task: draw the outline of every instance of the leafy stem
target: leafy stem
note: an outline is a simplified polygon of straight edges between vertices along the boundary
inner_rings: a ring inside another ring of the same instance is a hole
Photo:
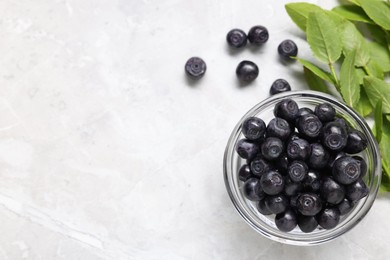
[[[333,63],[329,62],[331,63],[328,64],[331,71],[332,75],[333,76],[335,81],[335,85],[338,91],[340,91],[340,87],[336,72],[335,71],[335,67],[334,69]]]

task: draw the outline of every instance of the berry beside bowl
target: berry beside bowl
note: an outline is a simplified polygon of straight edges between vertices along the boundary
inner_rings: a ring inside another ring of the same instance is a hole
[[[371,208],[378,192],[381,179],[381,161],[377,143],[369,127],[363,118],[350,108],[330,95],[312,91],[296,91],[277,94],[259,103],[243,116],[232,132],[224,154],[224,180],[229,195],[237,211],[250,226],[265,237],[282,243],[296,245],[316,245],[335,239],[350,230],[362,220]]]

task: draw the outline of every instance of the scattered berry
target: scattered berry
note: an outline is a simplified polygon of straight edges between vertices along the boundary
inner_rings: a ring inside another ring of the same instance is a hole
[[[204,60],[198,57],[192,57],[186,62],[185,67],[185,71],[188,76],[193,79],[200,79],[205,73],[207,69],[206,62],[205,64]]]
[[[257,25],[259,26],[256,26],[252,27],[248,33],[248,39],[250,43],[255,45],[259,46],[263,44],[268,41],[269,35],[267,28],[266,28],[263,26]]]
[[[271,86],[270,91],[270,95],[273,95],[284,92],[291,91],[291,88],[289,84],[286,80],[282,79],[276,79]]]
[[[282,41],[278,47],[278,52],[280,56],[284,59],[288,60],[293,59],[290,57],[296,57],[298,53],[298,49],[296,44],[291,40],[284,40],[283,43]]]
[[[232,29],[232,30],[228,32],[226,39],[229,46],[237,49],[246,46],[247,42],[247,36],[245,32],[239,29]]]
[[[236,71],[236,74],[239,80],[246,83],[249,83],[256,79],[258,77],[259,71],[258,66],[254,63],[250,61],[244,60],[238,64]]]

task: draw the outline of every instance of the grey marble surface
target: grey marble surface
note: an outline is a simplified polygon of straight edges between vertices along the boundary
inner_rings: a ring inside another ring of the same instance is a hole
[[[366,218],[353,230],[335,241],[316,247],[294,247],[270,241],[254,232],[236,213],[226,193],[222,176],[222,156],[230,132],[241,116],[256,103],[267,97],[270,84],[277,78],[283,77],[289,81],[294,89],[306,89],[300,64],[283,64],[277,58],[276,47],[283,39],[290,38],[298,43],[300,56],[309,58],[310,52],[303,35],[289,19],[283,7],[287,1],[275,0],[248,1],[186,0],[14,0],[1,0],[0,8],[0,259],[269,259],[390,259],[390,198],[380,197]],[[236,27],[247,30],[254,24],[263,24],[270,30],[270,41],[260,49],[247,48],[241,52],[231,53],[226,46],[225,35],[229,29]],[[254,84],[240,89],[234,74],[236,65],[243,59],[254,60],[260,66],[260,75]],[[206,76],[196,84],[187,81],[182,70],[187,58],[195,55],[203,57],[209,66]],[[333,7],[336,1],[317,1],[323,7]]]

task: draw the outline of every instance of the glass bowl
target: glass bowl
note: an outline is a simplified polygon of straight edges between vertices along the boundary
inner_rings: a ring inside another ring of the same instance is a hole
[[[287,92],[275,95],[259,103],[243,116],[234,129],[229,139],[224,156],[224,178],[226,187],[229,195],[237,211],[248,224],[258,232],[268,238],[282,243],[296,245],[314,245],[323,243],[336,238],[350,230],[360,222],[370,209],[376,197],[379,187],[381,179],[381,163],[378,145],[369,127],[363,118],[348,106],[329,95],[323,93],[312,91],[296,91],[292,92]],[[250,201],[244,197],[242,190],[243,183],[238,179],[238,172],[240,167],[247,162],[238,156],[235,150],[235,146],[238,141],[244,137],[241,131],[242,122],[247,118],[252,116],[256,116],[263,119],[266,124],[274,117],[273,112],[274,106],[280,101],[286,98],[290,98],[297,102],[300,107],[308,107],[313,109],[316,105],[327,102],[334,106],[338,115],[348,121],[351,126],[363,132],[367,138],[368,142],[367,148],[358,155],[365,159],[369,170],[363,179],[370,190],[368,196],[358,201],[351,212],[341,217],[340,222],[335,228],[328,230],[318,228],[311,233],[304,233],[297,227],[289,233],[278,230],[274,222],[274,215],[265,216],[257,211],[255,202]]]

